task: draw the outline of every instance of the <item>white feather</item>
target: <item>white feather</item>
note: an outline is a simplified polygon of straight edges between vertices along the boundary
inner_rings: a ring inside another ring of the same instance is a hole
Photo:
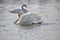
[[[24,14],[20,17],[18,22],[16,23],[24,24],[25,25],[35,23],[39,22],[41,19],[41,15],[38,13],[36,13],[32,12],[34,13],[29,12],[29,13]]]

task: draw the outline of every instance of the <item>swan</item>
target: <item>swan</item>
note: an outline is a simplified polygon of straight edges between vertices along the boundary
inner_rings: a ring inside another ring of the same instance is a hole
[[[20,12],[21,17],[20,15],[19,17],[16,21],[16,24],[25,25],[27,25],[39,23],[41,24],[42,20],[41,19],[41,15],[37,14],[39,13],[34,13],[28,12],[30,13],[23,14],[23,12]]]
[[[20,11],[24,11],[22,12],[27,13],[29,11],[23,8],[26,7],[26,4],[23,4],[21,8],[23,9],[15,9],[9,12],[14,13],[19,13]]]

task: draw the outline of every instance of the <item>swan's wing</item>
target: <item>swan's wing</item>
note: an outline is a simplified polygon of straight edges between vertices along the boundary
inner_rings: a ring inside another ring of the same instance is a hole
[[[33,12],[31,16],[32,22],[32,23],[36,23],[41,22],[41,18],[40,14],[34,13]]]
[[[34,19],[32,19],[34,20],[31,22],[36,23],[43,21],[41,19],[41,17],[38,17]]]
[[[14,13],[18,13],[23,10],[21,9],[16,9],[9,12]]]
[[[28,14],[24,15],[21,17],[20,24],[28,24],[32,21],[31,16],[31,14]]]

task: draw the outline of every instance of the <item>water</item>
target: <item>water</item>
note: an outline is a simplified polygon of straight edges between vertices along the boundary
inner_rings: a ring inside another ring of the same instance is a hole
[[[38,12],[42,14],[42,20],[43,20],[43,23],[42,24],[34,24],[35,25],[21,26],[21,25],[16,25],[16,24],[14,24],[15,20],[17,19],[17,14],[11,13],[9,11],[15,9],[15,8],[20,8],[21,6],[19,3],[15,2],[16,4],[13,5],[13,4],[10,3],[10,4],[5,4],[5,5],[4,4],[0,4],[0,40],[60,40],[60,35],[59,34],[60,34],[60,18],[59,17],[60,17],[60,14],[59,14],[60,13],[60,6],[59,6],[60,4],[57,3],[52,3],[50,4],[48,3],[48,4],[44,4],[44,5],[42,4],[41,5],[39,3],[35,4],[33,3],[33,1],[26,5],[28,5],[28,9],[29,11],[33,12],[33,11]],[[26,1],[28,3],[28,1]],[[24,1],[22,2],[23,3]],[[38,2],[38,1],[37,2]],[[18,5],[17,5],[18,4]]]

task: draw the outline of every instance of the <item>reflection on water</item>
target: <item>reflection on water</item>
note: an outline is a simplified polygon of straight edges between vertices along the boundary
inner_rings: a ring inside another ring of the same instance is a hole
[[[22,27],[22,29],[27,30],[35,28],[41,26],[41,24],[34,24],[30,25],[17,25],[15,26]]]
[[[12,5],[14,4],[7,4],[3,5],[2,3],[0,6],[0,40],[41,40],[39,39],[44,40],[60,40],[59,36],[60,37],[59,33],[60,35],[60,17],[59,19],[60,15],[59,12],[60,14],[60,9],[58,8],[60,8],[59,4],[55,3],[49,4],[50,3],[45,3],[47,4],[46,6],[44,2],[43,4],[45,5],[40,5],[38,2],[38,0],[37,2],[36,0],[37,4],[35,4],[33,2],[35,1],[31,1],[29,4],[26,5],[29,5],[27,9],[32,12],[33,11],[38,12],[42,14],[42,18],[43,22],[42,24],[34,24],[25,26],[21,25],[18,25],[14,24],[14,23],[17,18],[17,14],[11,13],[8,11],[15,9],[15,8],[19,8],[22,6],[20,4],[15,1],[16,4]],[[40,0],[40,1],[45,2],[44,0]],[[27,2],[27,3],[31,0],[25,2]],[[24,2],[23,0],[22,4]],[[31,3],[32,3],[33,3],[32,5]],[[13,0],[11,0],[11,1],[12,1]],[[48,2],[48,1],[47,0],[47,2]],[[17,4],[19,5],[16,5]]]

